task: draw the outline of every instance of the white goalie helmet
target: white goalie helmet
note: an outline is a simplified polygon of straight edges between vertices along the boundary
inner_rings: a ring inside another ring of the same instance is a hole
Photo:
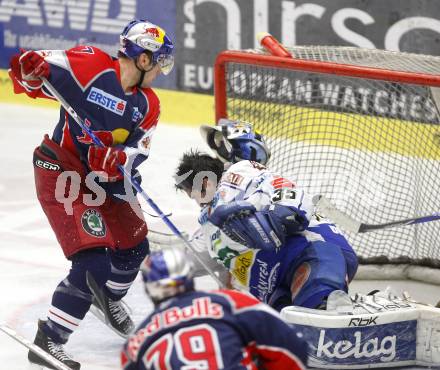
[[[265,165],[268,161],[270,157],[270,151],[265,142],[263,136],[254,130],[251,123],[243,121],[237,121],[226,119],[220,119],[216,126],[202,125],[200,131],[203,139],[214,152],[218,158],[224,162],[230,162],[235,163],[242,160],[251,160]]]
[[[169,298],[181,293],[194,289],[194,279],[193,281],[194,271],[193,264],[182,248],[175,246],[163,246],[159,251],[154,251],[142,262],[141,271],[146,291],[154,303],[159,303],[165,299]]]

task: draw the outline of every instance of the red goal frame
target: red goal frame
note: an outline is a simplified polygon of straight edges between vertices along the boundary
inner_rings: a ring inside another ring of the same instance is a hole
[[[317,73],[330,74],[386,81],[391,81],[437,87],[440,87],[440,77],[432,74],[388,70],[384,69],[337,63],[283,57],[266,54],[260,54],[241,51],[231,51],[230,50],[219,53],[216,59],[214,67],[214,88],[216,123],[221,118],[227,118],[227,94],[226,65],[229,63],[236,63],[288,69],[302,71],[308,71]]]

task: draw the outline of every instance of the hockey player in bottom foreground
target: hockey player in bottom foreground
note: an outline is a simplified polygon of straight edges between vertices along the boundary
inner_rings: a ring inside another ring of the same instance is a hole
[[[278,310],[290,305],[312,308],[325,308],[328,297],[334,291],[348,292],[348,282],[352,280],[357,268],[357,256],[345,238],[334,225],[314,214],[314,208],[309,196],[289,180],[268,170],[264,165],[268,160],[269,152],[261,136],[253,132],[250,124],[224,120],[219,127],[201,128],[208,144],[222,160],[194,151],[185,154],[179,164],[176,174],[176,187],[184,191],[202,207],[199,219],[202,235],[211,258],[224,266],[231,274],[233,287],[250,292],[257,298]],[[231,163],[224,172],[226,160]]]
[[[146,258],[141,267],[145,289],[155,305],[155,309],[129,338],[125,345],[121,355],[121,363],[124,370],[204,369],[208,370],[225,369],[255,369],[260,368],[269,370],[290,369],[304,369],[307,357],[307,345],[301,338],[301,334],[281,320],[277,312],[247,294],[229,290],[220,290],[208,292],[194,290],[193,272],[192,265],[183,251],[176,247],[165,247]]]

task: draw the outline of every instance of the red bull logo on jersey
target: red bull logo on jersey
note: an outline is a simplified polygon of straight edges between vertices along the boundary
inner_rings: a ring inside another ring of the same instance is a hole
[[[175,306],[153,315],[144,327],[138,330],[135,336],[130,337],[127,346],[127,353],[131,360],[136,360],[140,348],[145,340],[156,334],[161,330],[181,324],[181,323],[197,319],[221,319],[224,315],[223,307],[218,303],[212,302],[210,297],[203,297],[193,299],[190,305],[179,307]]]
[[[122,128],[118,128],[111,131],[105,130],[91,130],[94,136],[100,140],[105,146],[111,146],[124,143],[129,135],[129,131]],[[82,136],[77,135],[76,138],[79,143],[90,145],[94,143],[93,138],[84,130],[82,130]],[[86,117],[85,124],[87,127],[91,127],[92,123]]]
[[[106,92],[97,88],[93,87],[90,91],[87,97],[87,101],[100,106],[107,110],[108,110],[120,116],[124,115],[126,105],[126,101],[121,99]]]

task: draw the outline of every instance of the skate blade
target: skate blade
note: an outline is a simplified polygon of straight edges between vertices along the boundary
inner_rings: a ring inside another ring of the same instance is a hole
[[[128,338],[130,334],[125,334],[120,332],[110,325],[102,311],[95,306],[93,305],[92,304],[89,310],[97,319],[103,323],[110,329],[121,337],[125,339],[127,339]]]

